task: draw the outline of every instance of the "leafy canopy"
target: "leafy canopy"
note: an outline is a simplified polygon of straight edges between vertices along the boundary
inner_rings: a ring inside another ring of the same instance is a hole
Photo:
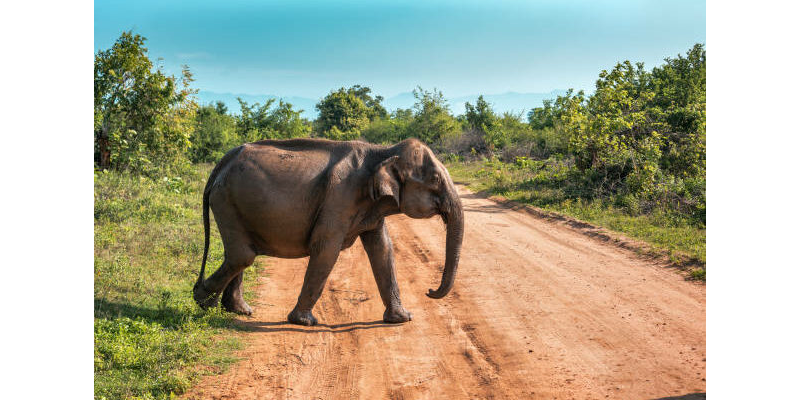
[[[127,169],[148,173],[160,168],[179,166],[185,159],[184,155],[190,144],[189,139],[192,133],[194,112],[197,106],[192,95],[197,92],[189,87],[193,79],[188,67],[184,66],[180,79],[165,75],[159,67],[155,68],[147,55],[144,37],[129,31],[123,33],[110,49],[98,52],[95,56],[94,69],[94,116],[95,160],[101,168]]]
[[[259,103],[249,104],[238,97],[241,111],[240,115],[236,118],[237,127],[242,143],[266,139],[284,139],[309,136],[311,132],[311,125],[301,117],[303,110],[295,110],[290,103],[279,100],[277,106],[273,108],[276,99],[268,99],[263,105]]]
[[[335,140],[352,140],[358,138],[362,130],[366,128],[370,122],[386,118],[388,114],[386,110],[381,104],[383,96],[372,96],[370,87],[356,85],[347,89],[343,88],[331,92],[316,105],[319,115],[316,122],[317,135]]]

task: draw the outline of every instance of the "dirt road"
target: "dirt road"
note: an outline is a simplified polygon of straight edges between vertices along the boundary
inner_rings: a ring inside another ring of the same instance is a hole
[[[413,220],[404,216],[390,216],[388,226],[394,242],[399,285],[404,306],[413,314],[413,321],[399,326],[381,323],[383,308],[366,256],[359,242],[342,252],[314,312],[322,325],[308,328],[285,323],[300,289],[307,259],[288,260],[270,259],[262,279],[253,317],[242,319],[254,332],[245,333],[249,346],[238,355],[244,359],[222,375],[205,378],[186,398],[299,399],[391,398],[396,399],[525,398],[596,399],[704,398],[705,386],[705,286],[686,281],[673,271],[637,257],[628,251],[588,237],[561,223],[543,220],[460,189],[465,210],[466,230],[461,262],[453,293],[439,301],[424,296],[428,289],[438,287],[444,256],[444,227],[440,219]]]

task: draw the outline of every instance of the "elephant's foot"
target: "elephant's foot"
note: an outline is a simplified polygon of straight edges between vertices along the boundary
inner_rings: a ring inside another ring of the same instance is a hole
[[[300,311],[295,308],[288,316],[288,321],[293,324],[309,326],[317,325],[318,321],[314,316],[311,311]]]
[[[207,291],[202,283],[198,282],[194,287],[193,292],[193,297],[196,303],[204,310],[210,308],[214,307],[218,304],[219,298],[219,293]]]
[[[250,316],[253,312],[252,308],[243,300],[223,299],[222,304],[223,307],[226,311],[235,313],[237,314]]]
[[[387,308],[385,312],[383,317],[383,321],[389,323],[403,323],[412,320],[412,314],[406,310],[402,306],[393,307]]]

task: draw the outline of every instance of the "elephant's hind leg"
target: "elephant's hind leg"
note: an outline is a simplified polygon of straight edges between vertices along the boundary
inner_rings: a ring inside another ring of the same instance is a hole
[[[252,265],[256,255],[250,235],[240,220],[236,208],[224,192],[214,192],[210,196],[211,205],[225,252],[225,259],[219,269],[206,279],[195,292],[203,291],[207,299],[204,308],[215,306],[219,300],[219,295],[222,294],[222,305],[226,310],[241,314],[249,315],[254,312],[242,297],[242,274],[244,269]]]
[[[234,257],[226,250],[226,255],[221,267],[203,282],[202,288],[205,293],[207,298],[205,308],[216,306],[218,300],[219,294],[223,292],[223,305],[227,310],[237,312],[236,310],[242,311],[241,313],[249,315],[250,314],[243,311],[251,310],[241,297],[241,285],[243,270],[252,264],[256,255],[253,251],[237,253]],[[240,299],[241,303],[235,302]]]
[[[222,305],[227,311],[245,315],[252,315],[252,308],[244,301],[242,293],[242,288],[243,272],[241,272],[233,278],[224,290],[222,298]]]
[[[208,299],[204,308],[216,305],[220,293],[222,296],[222,303],[225,308],[230,311],[248,315],[252,314],[252,309],[244,301],[242,297],[242,274],[245,268],[253,264],[256,254],[251,245],[252,241],[246,230],[239,221],[234,208],[228,204],[224,203],[216,208],[214,200],[220,201],[212,197],[212,206],[224,247],[224,260],[220,268],[204,281],[200,288]]]

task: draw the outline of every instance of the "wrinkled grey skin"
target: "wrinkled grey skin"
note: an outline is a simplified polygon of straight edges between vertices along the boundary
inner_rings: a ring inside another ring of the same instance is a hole
[[[260,255],[288,258],[310,257],[298,302],[287,318],[290,323],[313,326],[317,321],[312,312],[341,250],[350,247],[359,236],[367,253],[380,294],[386,309],[383,318],[385,322],[399,323],[411,320],[411,315],[401,304],[395,273],[393,249],[384,221],[387,215],[403,213],[413,218],[428,218],[439,214],[447,226],[445,266],[440,287],[427,293],[430,298],[442,298],[452,289],[458,264],[463,236],[463,212],[460,200],[447,170],[427,147],[418,140],[409,139],[389,148],[361,142],[339,142],[317,139],[267,140],[243,145],[228,152],[212,171],[204,191],[203,208],[205,243],[203,262],[194,291],[194,299],[203,309],[216,305],[221,292],[223,306],[229,311],[250,315],[252,310],[242,297],[242,272]],[[209,206],[213,212],[224,244],[225,257],[221,268],[204,281],[204,274],[209,242]]]

